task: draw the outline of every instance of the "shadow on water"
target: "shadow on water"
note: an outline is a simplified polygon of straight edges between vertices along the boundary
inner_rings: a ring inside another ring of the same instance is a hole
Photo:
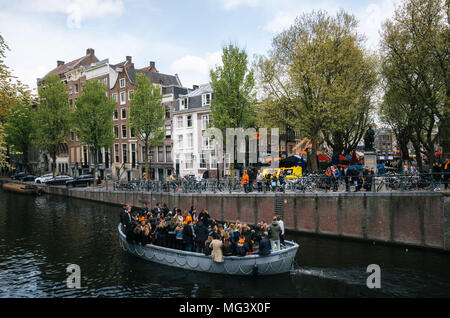
[[[116,206],[81,200],[47,195],[32,197],[0,191],[0,297],[220,297],[283,297],[287,298],[308,297],[450,297],[450,255],[401,247],[385,246],[363,242],[344,241],[330,238],[308,236],[287,232],[287,239],[297,241],[300,245],[294,269],[288,274],[260,277],[237,277],[189,271],[156,264],[134,257],[121,249],[117,231],[120,209]],[[381,289],[373,290],[366,287],[366,269],[369,264],[378,264],[381,268]],[[66,285],[66,267],[70,264],[78,264],[81,269],[81,289],[68,289]]]

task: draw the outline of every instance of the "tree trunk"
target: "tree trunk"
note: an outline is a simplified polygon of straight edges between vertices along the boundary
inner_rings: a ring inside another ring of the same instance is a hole
[[[54,177],[56,177],[56,152],[53,152],[51,155],[52,159],[52,163],[51,168],[53,176]]]
[[[93,186],[96,187],[97,187],[97,177],[98,157],[98,149],[96,148],[94,148],[94,177]]]
[[[422,172],[423,170],[423,165],[421,153],[420,146],[418,142],[414,141],[413,140],[413,145],[416,155],[416,159],[419,170],[420,171]]]
[[[311,146],[312,144],[311,151],[311,166],[313,171],[316,172],[318,171],[317,153],[318,147],[318,141],[316,136],[313,136],[311,139]]]
[[[148,140],[145,140],[145,157],[144,155],[145,161],[145,179],[150,180],[149,167],[149,144]]]

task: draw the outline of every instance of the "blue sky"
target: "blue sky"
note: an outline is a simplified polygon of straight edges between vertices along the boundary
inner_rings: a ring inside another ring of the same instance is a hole
[[[264,54],[270,49],[273,36],[290,25],[297,15],[314,10],[323,9],[332,14],[341,8],[354,15],[360,20],[359,30],[366,35],[368,48],[376,49],[380,24],[387,18],[391,17],[395,7],[401,0],[363,0],[359,1],[341,0],[336,1],[328,0],[307,1],[303,0],[151,0],[144,1],[130,0],[0,0],[0,32],[11,49],[6,58],[6,63],[20,79],[32,88],[36,86],[36,78],[41,77],[56,66],[56,60],[70,61],[84,55],[87,48],[94,48],[96,56],[101,59],[109,58],[111,63],[121,62],[129,54],[138,68],[148,65],[149,61],[155,61],[159,72],[171,74],[177,73],[185,87],[207,82],[209,70],[220,62],[221,48],[230,42],[245,48],[251,61],[255,54]]]

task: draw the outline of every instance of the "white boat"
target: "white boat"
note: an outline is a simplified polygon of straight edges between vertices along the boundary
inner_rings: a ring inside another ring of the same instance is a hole
[[[278,251],[273,252],[266,256],[252,255],[248,255],[243,257],[235,256],[224,256],[224,262],[220,263],[213,261],[212,257],[199,253],[185,251],[148,244],[146,245],[137,244],[128,242],[119,223],[118,229],[119,233],[119,240],[123,249],[136,256],[143,259],[165,265],[189,270],[230,275],[270,275],[286,273],[291,270],[295,256],[299,247],[297,243],[289,241],[285,241],[285,246]]]

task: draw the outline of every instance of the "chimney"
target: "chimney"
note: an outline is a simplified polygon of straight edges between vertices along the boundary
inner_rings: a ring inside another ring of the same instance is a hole
[[[199,86],[197,85],[193,85],[193,90],[195,90],[199,89]]]
[[[86,55],[94,55],[94,49],[90,48],[89,47],[86,51]]]
[[[132,59],[132,57],[130,56],[126,56],[126,60],[131,63]]]
[[[57,63],[57,67],[59,67],[65,64],[65,62],[63,61],[59,61],[58,59]]]
[[[155,68],[155,62],[154,61],[150,61],[150,68],[156,69]]]

